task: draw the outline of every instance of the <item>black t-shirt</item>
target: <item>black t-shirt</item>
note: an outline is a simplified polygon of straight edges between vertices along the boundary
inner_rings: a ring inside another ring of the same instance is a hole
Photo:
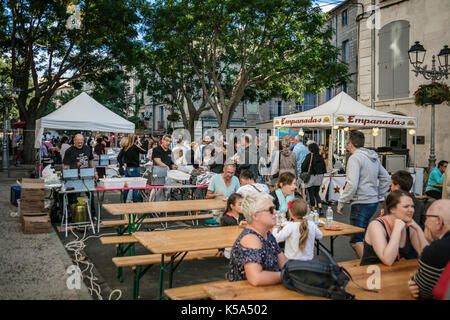
[[[79,149],[73,146],[72,146],[66,150],[63,161],[64,166],[65,165],[69,165],[70,169],[83,168],[89,168],[89,161],[94,159],[91,148],[83,144],[82,148]]]
[[[173,163],[171,155],[171,151],[169,148],[166,152],[160,145],[153,150],[152,157],[153,161],[156,158],[160,158],[163,163],[170,167]]]

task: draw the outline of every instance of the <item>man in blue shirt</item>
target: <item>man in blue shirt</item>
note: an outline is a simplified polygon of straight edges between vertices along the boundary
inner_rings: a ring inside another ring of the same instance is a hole
[[[433,198],[437,199],[441,199],[442,197],[442,188],[438,188],[433,185],[441,185],[443,184],[444,174],[446,170],[448,165],[448,161],[444,160],[443,160],[439,162],[437,167],[433,168],[431,172],[429,177],[428,182],[426,189],[425,194]]]
[[[231,194],[235,193],[240,187],[239,179],[235,176],[236,166],[233,164],[225,164],[222,174],[217,174],[212,177],[209,184],[208,189],[206,196],[206,199],[224,199],[228,198]],[[213,210],[212,213],[218,224],[223,213],[223,210]]]
[[[297,175],[298,179],[297,179],[300,190],[304,198],[306,198],[304,192],[304,185],[301,179],[300,178],[301,170],[301,166],[306,156],[309,152],[307,147],[303,144],[302,140],[302,136],[298,135],[295,138],[296,142],[295,147],[293,149],[294,154],[296,155],[297,161],[297,170],[298,174]]]

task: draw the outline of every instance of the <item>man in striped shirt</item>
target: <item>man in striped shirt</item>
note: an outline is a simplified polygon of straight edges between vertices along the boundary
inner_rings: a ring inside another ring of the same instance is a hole
[[[450,200],[436,200],[429,208],[425,216],[425,235],[430,244],[424,248],[419,261],[419,267],[417,272],[408,283],[411,294],[415,298],[433,299],[432,292],[442,273],[447,264],[450,260]]]

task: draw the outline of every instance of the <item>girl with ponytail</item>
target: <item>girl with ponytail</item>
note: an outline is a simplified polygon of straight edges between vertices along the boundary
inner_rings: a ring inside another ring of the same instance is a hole
[[[301,260],[305,261],[308,260],[312,260],[314,256],[314,241],[322,239],[323,235],[315,223],[307,220],[306,216],[308,209],[306,201],[296,197],[294,200],[288,202],[288,210],[291,221],[284,225],[281,229],[275,228],[272,232],[278,242],[282,242],[285,241],[285,255],[288,259]]]

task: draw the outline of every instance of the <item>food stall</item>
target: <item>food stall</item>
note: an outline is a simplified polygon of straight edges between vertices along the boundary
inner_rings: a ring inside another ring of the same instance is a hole
[[[332,159],[333,156],[342,161],[344,168],[346,162],[345,153],[346,143],[350,130],[355,129],[372,129],[372,135],[377,137],[379,128],[391,128],[404,129],[408,130],[409,134],[416,135],[417,121],[416,117],[408,117],[384,112],[372,109],[358,102],[344,92],[342,92],[327,102],[313,109],[300,113],[277,117],[273,118],[273,124],[275,129],[298,128],[302,130],[305,128],[314,128],[326,133],[325,129],[331,129],[331,134],[329,138],[329,153],[328,159]],[[332,165],[332,161],[329,161],[328,172],[325,176],[320,192],[323,200],[328,192],[328,200],[338,200],[345,183],[345,174],[334,174],[338,170],[333,170]],[[415,143],[416,139],[414,139],[414,161],[413,174],[416,170],[416,160]]]

